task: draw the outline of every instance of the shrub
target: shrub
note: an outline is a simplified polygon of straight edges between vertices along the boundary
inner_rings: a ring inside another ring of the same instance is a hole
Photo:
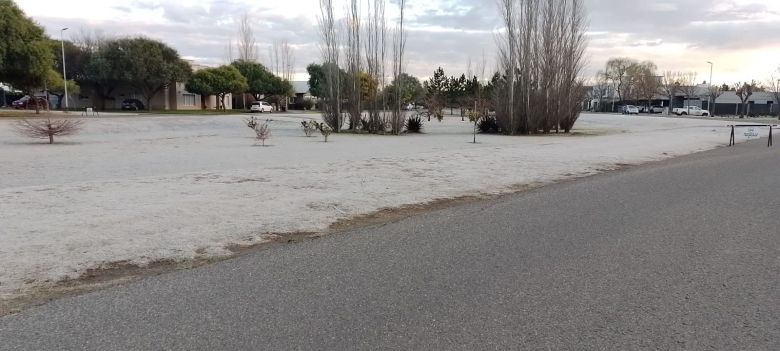
[[[15,129],[18,134],[28,137],[33,138],[48,139],[49,144],[54,144],[54,136],[65,136],[77,134],[81,129],[83,124],[82,120],[66,119],[53,120],[49,119],[31,120],[24,119],[16,123]]]
[[[265,146],[265,141],[271,137],[271,133],[270,128],[268,123],[268,119],[266,121],[256,126],[254,129],[256,133],[256,138],[262,142],[262,146]]]
[[[416,114],[416,115],[407,119],[405,126],[408,133],[421,133],[423,129],[423,124],[422,117],[420,114]]]
[[[306,110],[312,110],[315,106],[314,102],[310,99],[304,99],[303,102],[303,108]]]
[[[258,123],[257,118],[253,116],[252,117],[244,119],[245,123],[246,123],[247,127],[254,130],[257,127]]]
[[[333,130],[330,126],[325,123],[320,123],[313,121],[312,121],[317,127],[317,128],[321,133],[324,137],[324,141],[327,143],[329,135],[333,132]]]
[[[317,122],[313,120],[309,120],[305,121],[302,121],[301,123],[303,131],[306,136],[307,137],[311,137],[314,133],[314,132],[318,130]]]
[[[499,132],[499,128],[495,117],[491,116],[481,118],[478,124],[478,128],[480,131],[480,133],[489,134],[494,134]]]

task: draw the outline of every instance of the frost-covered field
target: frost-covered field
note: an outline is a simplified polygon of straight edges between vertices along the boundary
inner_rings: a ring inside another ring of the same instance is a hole
[[[262,243],[269,233],[322,231],[335,221],[383,209],[465,195],[503,193],[518,185],[548,182],[595,173],[621,164],[646,162],[722,146],[729,140],[723,122],[714,121],[585,114],[577,126],[580,133],[597,135],[521,137],[478,135],[479,144],[471,144],[471,125],[456,118],[425,124],[425,135],[389,136],[335,135],[325,144],[320,136],[305,138],[299,128],[302,118],[318,118],[314,115],[270,115],[273,136],[266,147],[254,146],[253,132],[244,125],[241,116],[196,117],[182,116],[148,117],[109,117],[90,119],[83,133],[53,146],[15,136],[9,119],[0,122],[0,298],[9,298],[108,263],[123,261],[142,264],[162,259],[182,260],[227,254],[226,245]]]

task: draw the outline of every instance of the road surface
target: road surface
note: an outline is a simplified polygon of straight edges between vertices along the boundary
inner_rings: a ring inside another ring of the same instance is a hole
[[[279,246],[198,269],[170,273],[79,296],[65,298],[0,319],[0,350],[355,350],[378,349],[416,350],[599,349],[669,349],[780,350],[780,149],[768,149],[761,141],[547,187],[529,192],[428,213],[397,222],[301,243]]]

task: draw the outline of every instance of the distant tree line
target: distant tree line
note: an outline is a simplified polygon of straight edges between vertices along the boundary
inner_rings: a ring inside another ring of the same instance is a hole
[[[252,60],[240,59],[228,65],[215,68],[207,68],[194,73],[189,63],[181,58],[177,51],[164,43],[153,39],[143,37],[127,38],[109,38],[82,32],[75,40],[62,42],[46,37],[42,28],[24,14],[22,10],[11,0],[0,0],[0,59],[0,82],[5,82],[31,96],[37,91],[43,90],[62,99],[67,84],[68,91],[76,94],[86,90],[98,97],[100,110],[106,108],[106,103],[121,86],[132,89],[145,98],[146,107],[151,109],[151,100],[171,84],[186,82],[186,87],[190,92],[204,96],[217,95],[223,107],[226,94],[235,93],[247,93],[258,99],[263,98],[277,102],[293,94],[290,82],[271,73],[262,65]],[[68,82],[63,81],[61,44],[63,44]]]

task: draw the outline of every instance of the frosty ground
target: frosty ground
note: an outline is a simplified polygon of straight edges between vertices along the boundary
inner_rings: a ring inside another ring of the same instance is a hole
[[[319,117],[313,114],[269,114],[272,136],[267,147],[255,146],[254,133],[244,125],[243,116],[138,116],[90,118],[81,134],[52,145],[14,135],[10,118],[0,121],[0,300],[17,297],[114,262],[143,264],[168,259],[180,261],[229,255],[228,246],[257,244],[267,241],[273,234],[323,231],[333,223],[380,210],[462,196],[505,193],[527,184],[541,184],[598,173],[627,164],[638,164],[727,145],[729,132],[722,121],[584,114],[573,135],[521,137],[477,135],[478,144],[470,144],[472,125],[455,117],[425,124],[425,134],[399,136],[333,135],[326,144],[319,135],[306,139],[300,129],[300,120]]]

